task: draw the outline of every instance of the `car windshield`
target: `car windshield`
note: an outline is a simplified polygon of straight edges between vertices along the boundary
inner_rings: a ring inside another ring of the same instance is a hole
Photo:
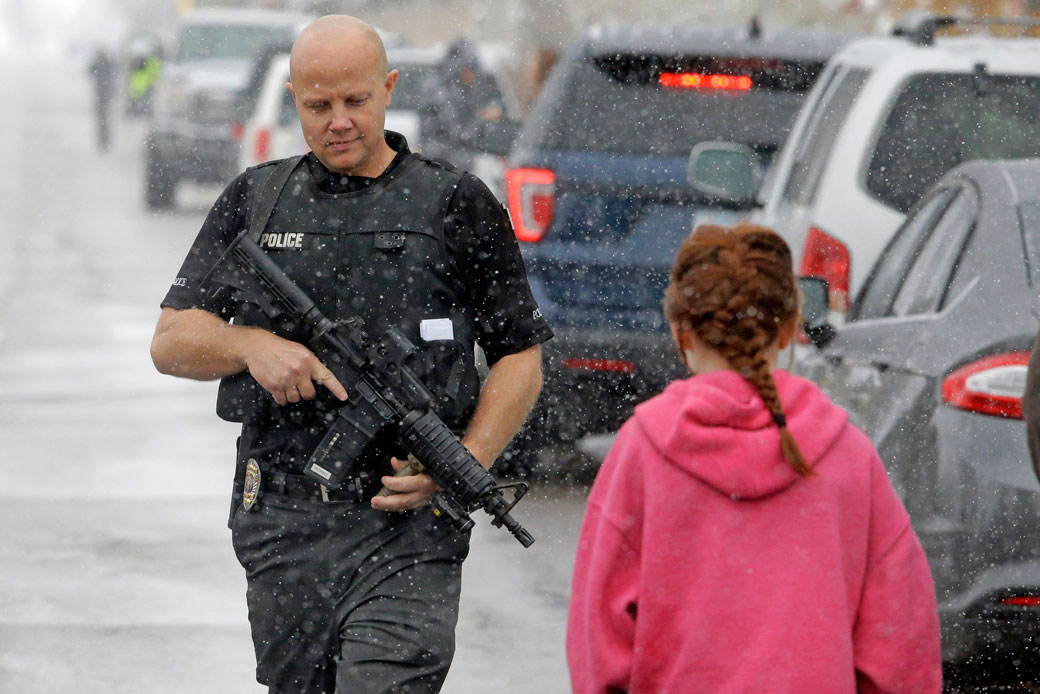
[[[902,212],[908,211],[920,196],[946,172],[961,162],[976,159],[1026,158],[1040,156],[1040,79],[1031,77],[997,76],[981,72],[974,74],[927,74],[911,80],[895,103],[881,132],[867,174],[867,188],[880,201]]]
[[[285,27],[248,25],[229,25],[208,24],[187,26],[178,40],[177,62],[183,62],[223,58],[247,58],[257,53],[268,45],[291,38],[291,31]]]
[[[391,109],[410,110],[420,110],[428,94],[427,80],[434,79],[439,67],[434,65],[416,64],[410,64],[396,65],[390,67],[399,71],[399,76],[392,95]]]
[[[555,96],[562,101],[541,124],[541,132],[534,137],[539,149],[601,152],[673,157],[686,156],[697,142],[715,140],[740,142],[768,155],[774,152],[786,137],[803,98],[822,68],[819,62],[800,63],[770,59],[762,59],[614,54],[580,61],[571,72],[569,82]]]

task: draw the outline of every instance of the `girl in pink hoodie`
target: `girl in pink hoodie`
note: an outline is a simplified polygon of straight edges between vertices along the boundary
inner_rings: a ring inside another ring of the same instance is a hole
[[[678,254],[665,299],[665,312],[691,378],[672,383],[662,394],[640,405],[619,433],[590,493],[574,569],[567,642],[573,690],[580,694],[702,693],[797,694],[872,692],[927,694],[941,692],[939,629],[934,590],[926,558],[871,442],[813,383],[775,369],[777,353],[789,343],[798,319],[798,295],[788,246],[776,233],[761,227],[742,225],[732,228],[701,226],[685,241]]]

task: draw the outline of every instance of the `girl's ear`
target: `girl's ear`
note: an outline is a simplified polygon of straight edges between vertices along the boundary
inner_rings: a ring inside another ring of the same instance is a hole
[[[680,346],[683,351],[688,351],[694,349],[693,340],[693,334],[691,330],[685,329],[680,331],[680,337],[679,342]]]
[[[669,321],[669,324],[673,338],[680,352],[681,353],[692,348],[692,344],[690,328],[686,327],[674,322]]]
[[[778,346],[780,350],[785,349],[793,339],[795,331],[800,319],[800,315],[780,327],[778,338]]]

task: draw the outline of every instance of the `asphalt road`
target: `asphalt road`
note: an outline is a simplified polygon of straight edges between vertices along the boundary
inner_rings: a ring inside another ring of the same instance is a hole
[[[160,301],[218,188],[188,187],[180,192],[177,211],[151,215],[140,202],[142,124],[121,122],[115,128],[115,149],[102,157],[95,150],[90,85],[84,73],[52,61],[26,60],[2,65],[0,87],[9,105],[0,111],[0,209],[3,250],[0,254],[0,691],[15,694],[174,694],[258,693],[244,603],[245,579],[233,555],[226,525],[236,428],[213,415],[214,385],[159,376],[150,365],[148,346]],[[586,489],[545,484],[533,490],[514,513],[539,540],[528,551],[480,517],[465,570],[457,655],[445,692],[548,694],[568,691],[563,642],[570,570]]]

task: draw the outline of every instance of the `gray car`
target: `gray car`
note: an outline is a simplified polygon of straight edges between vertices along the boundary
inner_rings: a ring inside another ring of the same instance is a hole
[[[978,161],[961,165],[944,176],[917,204],[873,268],[850,313],[851,321],[837,330],[817,323],[813,331],[821,349],[799,360],[797,370],[819,383],[873,439],[929,556],[940,607],[944,661],[949,682],[980,680],[985,683],[1040,681],[1040,486],[1030,464],[1021,410],[1027,359],[1037,331],[1037,286],[1040,281],[1040,159],[1013,161]],[[806,315],[825,313],[820,284],[806,283]]]

